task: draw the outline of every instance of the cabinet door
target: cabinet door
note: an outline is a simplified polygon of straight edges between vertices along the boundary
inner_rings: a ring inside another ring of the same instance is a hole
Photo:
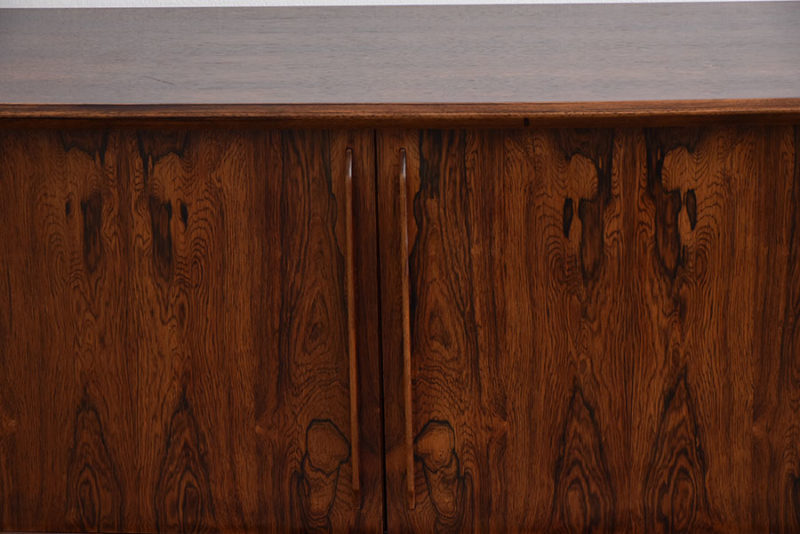
[[[9,530],[158,531],[381,531],[382,495],[374,171],[374,137],[371,132],[178,130],[148,131],[116,130],[0,131],[0,484],[0,526]],[[348,212],[357,231],[348,243]],[[349,167],[352,171],[352,202],[347,201]]]
[[[798,357],[798,188],[800,173],[792,128],[743,126],[676,130],[509,130],[387,131],[378,133],[380,240],[387,465],[387,523],[390,531],[441,532],[554,531],[558,532],[786,531],[798,530],[800,471]]]

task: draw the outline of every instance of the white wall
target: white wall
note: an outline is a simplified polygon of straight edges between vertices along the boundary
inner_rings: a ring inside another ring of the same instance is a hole
[[[52,7],[183,7],[212,6],[264,6],[281,5],[285,6],[310,5],[392,5],[415,4],[515,4],[538,3],[544,4],[563,3],[629,3],[703,1],[708,0],[227,0],[74,0],[0,0],[0,8],[14,8],[31,7],[35,8]],[[740,0],[712,0],[716,1],[742,1]]]

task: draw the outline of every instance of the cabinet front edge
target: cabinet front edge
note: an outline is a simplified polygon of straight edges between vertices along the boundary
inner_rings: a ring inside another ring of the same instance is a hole
[[[776,99],[586,102],[528,103],[447,103],[309,104],[162,104],[155,105],[0,104],[0,123],[4,126],[81,126],[109,123],[116,125],[146,126],[150,123],[186,126],[310,127],[500,127],[505,128],[599,126],[656,126],[732,122],[771,123],[790,123],[800,121],[800,98]]]

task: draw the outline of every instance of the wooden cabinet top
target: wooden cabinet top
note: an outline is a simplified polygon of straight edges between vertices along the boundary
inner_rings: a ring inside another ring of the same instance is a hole
[[[800,118],[800,2],[740,2],[732,3],[666,4],[239,8],[0,10],[0,118],[103,118],[242,119],[346,122],[372,124],[448,120],[466,122],[561,124],[585,120],[740,116]]]

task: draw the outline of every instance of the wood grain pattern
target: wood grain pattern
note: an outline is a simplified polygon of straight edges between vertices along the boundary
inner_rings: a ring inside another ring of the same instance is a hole
[[[556,532],[794,532],[800,529],[800,439],[798,378],[800,130],[798,126],[741,124],[680,128],[331,131],[197,128],[0,130],[0,529],[52,531],[379,531],[384,526],[382,456],[386,467],[386,527],[393,532],[551,531]],[[410,361],[404,358],[404,316],[409,320]],[[408,196],[397,189],[405,153]],[[409,240],[408,262],[397,261],[404,234]],[[352,246],[353,290],[348,289],[348,239]],[[361,473],[352,472],[357,448]]]
[[[442,531],[457,524],[460,531],[663,532],[710,531],[791,532],[797,530],[797,455],[792,362],[794,357],[796,222],[798,168],[796,127],[739,125],[700,128],[553,130],[455,130],[378,132],[379,208],[381,232],[388,523],[399,531]],[[396,181],[399,147],[406,147],[414,217],[409,219],[414,427],[423,449],[416,451],[416,507],[408,512],[403,506],[401,383],[399,265],[389,260],[398,246]]]
[[[85,398],[78,411],[74,425],[75,438],[71,452],[67,480],[67,491],[68,525],[85,532],[99,532],[118,531],[123,528],[124,504],[121,484],[116,472],[117,468],[106,445],[102,427],[97,410]]]
[[[0,56],[0,102],[7,104],[215,104],[536,103],[708,99],[799,98],[800,65],[796,59],[800,8],[796,2],[738,2],[725,4],[713,3],[616,5],[389,6],[290,7],[206,9],[48,10],[3,10],[0,25],[4,55]]]
[[[200,431],[186,397],[182,396],[169,423],[164,451],[154,495],[153,510],[155,514],[156,530],[160,532],[198,532],[215,531],[216,519],[210,481],[206,439]]]
[[[560,448],[560,452],[555,471],[552,515],[548,530],[555,532],[614,532],[617,519],[616,493],[612,485],[599,429],[594,417],[594,411],[587,403],[580,389],[576,388],[573,393],[564,427]]]
[[[383,163],[379,171],[379,186],[388,183],[398,164],[390,157],[399,145],[407,147],[414,216],[409,225],[413,250],[411,262],[414,424],[419,434],[426,424],[445,423],[453,434],[453,451],[460,464],[458,475],[472,494],[455,502],[463,502],[460,521],[476,531],[588,528],[614,530],[616,493],[626,486],[623,452],[605,452],[602,440],[624,441],[625,433],[615,414],[624,407],[624,399],[611,392],[624,390],[623,356],[607,313],[618,313],[615,303],[604,298],[616,282],[619,244],[608,240],[621,224],[608,200],[612,198],[611,135],[598,136],[567,132],[477,131],[383,132],[379,137],[378,155]],[[450,519],[420,476],[428,471],[417,467],[417,507],[406,515],[395,507],[398,416],[395,410],[396,358],[392,317],[398,317],[394,272],[386,271],[383,305],[386,395],[388,522],[402,528],[425,532]],[[600,515],[585,514],[585,524],[571,525],[571,498],[584,499],[576,505],[588,507],[599,487],[607,504]],[[380,192],[381,223],[390,221],[396,208],[389,190]],[[566,198],[573,198],[578,207],[567,239],[564,218]],[[382,254],[389,255],[396,237],[382,225]],[[583,470],[582,495],[574,494],[575,475]],[[588,229],[579,222],[596,223],[599,217],[601,229]],[[609,244],[601,247],[596,232]],[[560,497],[554,501],[557,483]]]
[[[3,403],[3,458],[4,528],[110,530],[126,529],[137,508],[135,485],[136,471],[122,460],[136,457],[137,430],[133,397],[137,381],[135,358],[129,358],[127,306],[130,229],[125,223],[125,204],[131,192],[119,159],[121,136],[115,132],[41,132],[34,136],[2,131],[0,145],[0,183],[3,199],[2,267],[6,284],[2,302],[6,317],[0,374]]]
[[[781,172],[792,172],[792,180],[785,187],[765,192],[758,210],[764,221],[758,228],[758,235],[767,250],[756,266],[764,273],[758,280],[756,291],[763,296],[753,328],[757,335],[753,341],[753,350],[771,355],[759,360],[753,369],[755,383],[753,404],[755,445],[753,449],[753,460],[756,466],[752,492],[755,498],[754,522],[768,525],[771,532],[790,532],[800,529],[798,482],[800,475],[800,421],[797,414],[798,396],[797,368],[799,351],[797,326],[800,315],[800,286],[798,230],[800,226],[800,212],[797,208],[800,197],[800,128],[795,126],[793,143],[787,137],[782,137]]]
[[[321,489],[313,481],[302,487],[316,504],[327,490],[326,531],[380,531],[382,524],[382,498],[379,360],[376,328],[377,292],[373,134],[365,131],[85,130],[23,130],[0,133],[0,192],[3,196],[0,268],[4,279],[0,321],[0,526],[5,530],[42,530],[202,532],[303,529],[292,509],[293,474],[308,466],[330,475],[328,458],[334,457],[338,483]],[[353,500],[349,437],[311,431],[314,421],[326,420],[335,428],[351,428],[345,278],[344,274],[346,149],[354,152],[353,225],[367,230],[354,235],[355,311],[358,322],[358,428],[361,435],[360,500]]]
[[[660,417],[658,430],[653,441],[652,452],[647,464],[647,471],[643,483],[642,507],[644,518],[644,529],[654,532],[678,532],[692,530],[707,530],[712,528],[710,519],[706,485],[706,475],[705,454],[698,430],[696,413],[684,372],[665,396],[663,412]]]
[[[769,297],[773,284],[788,290],[784,275],[786,257],[795,239],[788,234],[794,181],[794,137],[790,128],[740,127],[646,131],[632,139],[636,154],[637,189],[631,204],[636,206],[636,239],[632,253],[637,272],[633,294],[637,300],[636,357],[632,362],[631,435],[632,492],[641,499],[632,516],[636,528],[666,532],[682,530],[775,531],[777,524],[768,522],[760,509],[771,509],[781,501],[767,501],[758,484],[774,484],[774,467],[767,468],[760,456],[759,426],[764,424],[757,405],[762,403],[766,391],[779,385],[757,381],[765,368],[770,369],[780,352],[764,343],[776,327],[763,321],[783,304]]]
[[[346,462],[351,459],[351,444],[334,423],[329,420],[313,420],[307,428],[305,451],[300,469],[293,473],[289,496],[293,515],[292,525],[297,529],[310,532],[332,532],[331,514],[337,496],[341,467]]]

